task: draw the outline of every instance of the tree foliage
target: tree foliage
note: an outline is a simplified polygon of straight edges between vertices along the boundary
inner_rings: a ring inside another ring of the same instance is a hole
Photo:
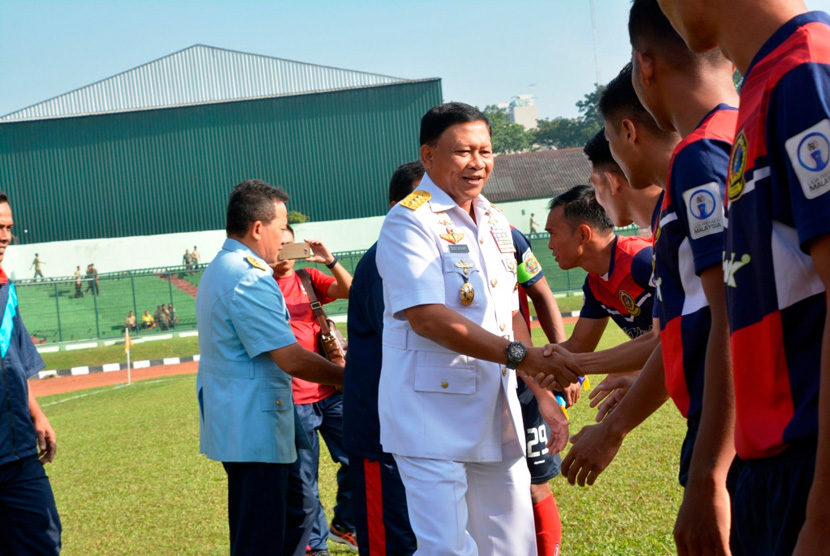
[[[575,118],[556,118],[552,120],[546,119],[538,120],[538,127],[533,133],[534,143],[552,148],[581,147],[601,129],[603,123],[598,108],[599,99],[606,86],[596,84],[594,90],[584,95],[584,98],[576,103],[580,115]]]
[[[294,210],[288,212],[287,218],[289,224],[299,224],[304,223],[309,221],[309,217],[301,212]]]
[[[533,137],[532,133],[527,131],[522,125],[510,121],[506,113],[494,105],[488,105],[483,111],[490,122],[493,150],[495,154],[509,154],[529,151],[533,144]]]

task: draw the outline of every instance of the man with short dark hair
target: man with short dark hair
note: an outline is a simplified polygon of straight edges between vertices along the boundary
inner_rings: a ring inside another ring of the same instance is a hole
[[[579,267],[588,272],[583,286],[584,302],[571,336],[558,346],[572,351],[586,373],[611,373],[592,393],[592,407],[602,402],[596,420],[601,420],[616,403],[634,380],[659,340],[657,333],[653,330],[652,311],[654,300],[654,287],[651,282],[652,240],[636,236],[618,236],[608,215],[600,204],[592,186],[579,185],[552,199],[545,229],[550,233],[549,246],[561,269],[568,270]],[[632,340],[609,350],[593,354],[606,328],[610,317]],[[618,215],[636,210],[623,205],[618,205]]]
[[[3,401],[0,417],[0,489],[0,554],[29,555],[59,554],[61,548],[61,524],[50,483],[42,465],[53,461],[56,450],[56,436],[48,420],[28,386],[27,379],[45,367],[44,362],[36,350],[21,318],[15,287],[0,266],[0,310],[4,324],[0,333],[0,358],[2,362],[2,380],[0,384],[0,397]],[[8,196],[0,191],[0,264],[12,238],[13,218]]]
[[[604,127],[584,145],[583,151],[591,163],[589,182],[595,190],[596,200],[603,208],[615,227],[624,227],[634,223],[642,230],[649,230],[654,210],[662,193],[662,189],[657,184],[639,189],[631,188],[622,169],[612,156]]]
[[[228,501],[231,553],[256,555],[276,552],[288,555],[304,555],[313,515],[293,512],[292,508],[304,508],[303,498],[314,495],[303,491],[297,474],[297,449],[305,446],[296,434],[291,384],[291,376],[333,385],[342,384],[342,368],[299,346],[288,322],[288,312],[268,264],[276,262],[282,243],[282,233],[287,224],[286,192],[259,180],[249,180],[235,186],[229,198],[226,228],[228,238],[220,251],[204,272],[196,299],[197,322],[201,354],[197,379],[197,390],[200,412],[200,451],[211,459],[222,462],[228,476]]]
[[[393,455],[384,451],[380,443],[380,424],[378,416],[378,387],[381,371],[383,322],[384,307],[382,282],[376,263],[377,242],[364,255],[356,266],[350,294],[348,310],[348,335],[350,348],[347,352],[343,394],[343,427],[344,443],[350,454],[350,476],[353,498],[353,511],[359,551],[362,556],[372,556],[385,553],[405,556],[413,554],[417,547],[415,537],[409,522],[405,490]],[[389,201],[390,209],[417,188],[424,174],[424,168],[420,161],[403,164],[393,173],[389,187]]]
[[[406,489],[411,524],[423,554],[506,554],[536,556],[528,470],[524,458],[524,431],[516,390],[516,370],[539,372],[540,380],[547,376],[557,389],[577,381],[578,366],[555,353],[546,358],[544,350],[513,339],[515,334],[530,343],[518,309],[515,251],[507,219],[480,194],[494,166],[489,123],[480,111],[463,103],[448,103],[431,108],[421,120],[421,159],[426,171],[418,189],[388,212],[378,242],[377,265],[383,280],[384,299],[383,362],[379,392],[381,442],[385,451],[393,453]]]

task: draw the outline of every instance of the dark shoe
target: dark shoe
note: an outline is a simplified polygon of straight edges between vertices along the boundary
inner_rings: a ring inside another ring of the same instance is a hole
[[[341,529],[336,525],[333,522],[329,531],[329,539],[334,542],[346,545],[353,550],[357,550],[358,548],[356,538],[354,532]]]

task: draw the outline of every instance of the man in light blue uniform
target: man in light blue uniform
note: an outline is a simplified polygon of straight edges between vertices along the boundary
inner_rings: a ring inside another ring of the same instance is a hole
[[[208,458],[222,462],[228,476],[228,498],[231,554],[304,554],[313,515],[289,512],[289,508],[303,508],[302,497],[312,495],[301,490],[299,481],[289,478],[298,473],[295,419],[291,385],[291,375],[311,381],[335,385],[342,384],[343,370],[320,356],[299,346],[288,323],[288,311],[268,265],[277,261],[287,220],[287,193],[256,179],[239,183],[231,193],[228,206],[226,230],[228,238],[203,275],[197,296],[197,319],[201,355],[197,380],[197,390],[200,409],[200,449]]]

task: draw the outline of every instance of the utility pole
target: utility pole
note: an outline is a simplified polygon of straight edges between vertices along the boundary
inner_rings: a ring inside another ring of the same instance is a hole
[[[590,0],[591,15],[592,23],[593,44],[594,48],[594,54],[596,74],[596,85],[602,84],[601,76],[599,67],[598,56],[597,29],[596,17],[595,0]]]

